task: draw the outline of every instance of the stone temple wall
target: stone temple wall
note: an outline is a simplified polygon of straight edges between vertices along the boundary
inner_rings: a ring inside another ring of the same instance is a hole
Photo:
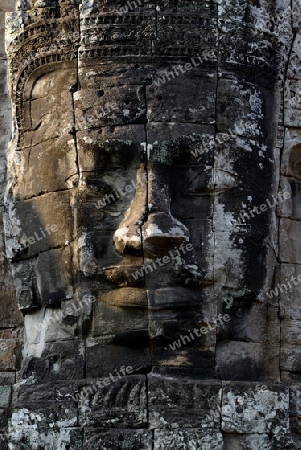
[[[266,450],[301,449],[301,228],[301,105],[301,5],[299,1],[201,0],[19,0],[0,3],[0,205],[1,211],[0,234],[0,449],[32,450],[119,450]]]
[[[11,412],[12,387],[17,381],[17,374],[20,369],[22,354],[23,326],[24,321],[17,304],[14,281],[12,277],[10,264],[6,255],[4,237],[4,200],[7,178],[7,154],[8,144],[11,137],[11,129],[12,125],[11,112],[11,102],[8,90],[7,77],[7,57],[5,49],[5,13],[13,10],[15,6],[15,1],[2,1],[0,7],[0,122],[0,203],[1,216],[0,223],[0,283],[1,287],[0,292],[1,313],[0,324],[0,350],[1,354],[0,371],[0,414],[1,418],[0,423],[0,448],[7,448],[8,419],[11,417]]]

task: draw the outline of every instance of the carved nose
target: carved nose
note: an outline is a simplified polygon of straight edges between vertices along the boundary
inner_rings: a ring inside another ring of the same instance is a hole
[[[127,210],[124,218],[115,232],[113,238],[115,246],[118,252],[124,255],[135,255],[139,256],[143,255],[142,246],[141,225],[146,215],[147,207],[147,178],[144,166],[143,165],[137,170],[136,189],[135,196]]]
[[[184,225],[176,219],[169,213],[163,212],[158,212],[149,215],[147,222],[142,227],[143,248],[145,256],[152,258],[165,255],[174,248],[179,246],[183,242],[189,242],[189,232],[185,225]]]
[[[148,176],[148,208],[149,214],[147,220],[142,227],[143,248],[145,256],[150,257],[155,257],[164,255],[170,250],[184,242],[189,241],[189,232],[185,225],[172,216],[170,210],[171,196],[170,189],[169,170],[167,166],[153,163],[149,165]]]
[[[169,185],[169,179],[167,167],[160,164],[149,164],[148,169],[148,178],[146,181],[145,172],[140,170],[137,177],[137,184],[135,197],[126,213],[125,217],[116,231],[114,235],[114,240],[116,248],[120,253],[125,254],[145,255],[152,258],[166,254],[170,250],[184,242],[189,242],[189,232],[185,225],[171,215],[170,208],[170,203],[171,199]]]

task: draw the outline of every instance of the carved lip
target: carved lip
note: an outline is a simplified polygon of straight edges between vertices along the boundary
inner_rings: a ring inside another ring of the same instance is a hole
[[[136,288],[132,287],[123,287],[125,288],[120,288],[112,290],[106,293],[101,296],[100,300],[113,306],[122,307],[131,307],[143,309],[148,309],[148,303],[147,294],[145,289]]]
[[[116,307],[127,307],[152,310],[169,309],[175,309],[189,307],[197,307],[201,305],[202,297],[202,292],[198,289],[194,289],[181,286],[170,286],[162,288],[152,289],[129,287],[119,288],[111,290],[105,293],[100,297],[100,301]]]
[[[108,266],[104,268],[105,277],[110,281],[116,284],[120,287],[126,287],[145,286],[144,270],[144,266],[140,263],[139,265],[130,265],[124,264]]]

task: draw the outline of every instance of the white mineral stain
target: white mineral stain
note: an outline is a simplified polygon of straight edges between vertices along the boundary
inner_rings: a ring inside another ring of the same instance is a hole
[[[140,242],[140,237],[133,234],[132,233],[129,237],[128,232],[129,231],[128,227],[121,227],[123,228],[119,228],[114,234],[114,237],[117,238],[118,241],[127,242],[132,241],[136,242]]]

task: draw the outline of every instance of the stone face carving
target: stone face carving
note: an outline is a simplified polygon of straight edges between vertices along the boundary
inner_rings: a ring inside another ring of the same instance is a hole
[[[299,263],[298,251],[282,244],[278,261],[276,207],[287,236],[298,236],[299,203],[298,132],[290,138],[296,145],[285,152],[287,169],[278,193],[280,152],[283,145],[283,91],[288,71],[296,76],[290,56],[292,42],[291,5],[262,4],[160,0],[155,2],[98,0],[58,1],[21,2],[6,19],[9,84],[13,108],[13,134],[9,149],[5,223],[6,251],[11,261],[19,308],[24,314],[24,345],[20,378],[22,382],[14,406],[10,431],[12,448],[113,448],[129,448],[224,448],[294,448],[288,427],[289,397],[287,386],[271,384],[281,380],[280,372],[299,373],[299,366],[290,363],[292,350],[287,345],[281,354],[278,306],[267,294],[275,278],[285,276],[278,262]],[[283,343],[290,332],[289,316],[283,322]],[[65,417],[56,413],[58,403],[69,412]],[[253,407],[259,411],[251,420],[248,413]],[[43,391],[43,400],[35,401]],[[263,414],[269,418],[259,423]]]

